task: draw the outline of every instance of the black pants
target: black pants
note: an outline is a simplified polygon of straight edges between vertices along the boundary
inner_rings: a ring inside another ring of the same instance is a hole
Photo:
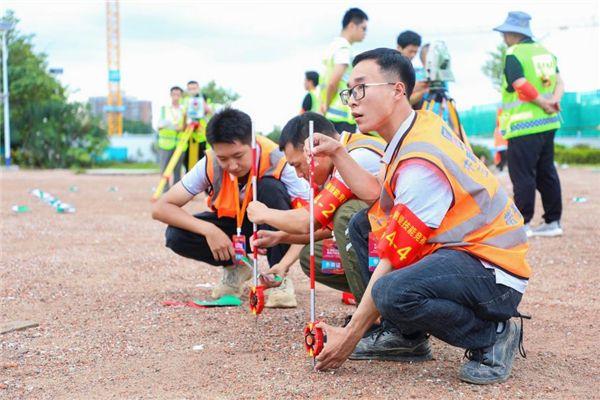
[[[357,126],[355,124],[351,124],[347,122],[336,122],[330,121],[332,122],[334,126],[336,131],[341,134],[342,132],[346,131],[350,133],[352,133],[356,132],[356,130]]]
[[[557,171],[554,165],[554,142],[555,130],[518,137],[508,140],[507,154],[509,173],[513,186],[515,204],[523,216],[525,223],[529,223],[534,214],[535,198],[536,189],[540,192],[544,211],[543,219],[548,223],[560,220],[562,212],[561,187]]]
[[[499,156],[500,160],[498,164],[497,163],[497,167],[499,171],[503,171],[503,170],[507,163],[507,154],[506,156],[507,151],[506,150],[502,150],[500,151],[499,152]]]
[[[166,238],[166,246],[179,255],[216,266],[228,266],[233,264],[231,260],[225,261],[215,260],[204,236],[173,226],[168,226],[165,234]],[[263,178],[258,182],[257,191],[259,201],[274,209],[287,210],[291,208],[290,196],[282,182],[273,178]],[[194,215],[194,217],[212,223],[228,235],[232,236],[236,234],[236,219],[226,217],[218,218],[215,212],[205,212]],[[289,248],[288,244],[281,244],[267,249],[267,256],[270,267],[281,260]],[[249,241],[252,234],[252,224],[245,215],[242,226],[242,234],[246,236],[246,250],[250,251]],[[268,225],[259,225],[257,229],[274,230]]]

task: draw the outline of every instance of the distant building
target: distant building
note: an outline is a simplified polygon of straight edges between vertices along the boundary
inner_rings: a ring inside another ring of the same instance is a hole
[[[141,100],[131,97],[123,96],[123,104],[124,108],[123,117],[126,120],[143,122],[145,124],[152,125],[152,106],[151,101]],[[106,115],[104,108],[107,103],[107,97],[90,97],[89,102],[92,114],[101,118],[106,122]]]

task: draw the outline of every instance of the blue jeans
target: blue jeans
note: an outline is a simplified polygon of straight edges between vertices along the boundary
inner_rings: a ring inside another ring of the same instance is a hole
[[[490,346],[495,343],[497,322],[505,321],[518,315],[517,309],[522,297],[521,293],[504,285],[496,284],[494,271],[484,267],[479,260],[466,252],[452,249],[440,249],[408,267],[390,272],[378,280],[372,288],[372,296],[376,306],[385,321],[406,334],[426,332],[454,346],[470,349],[478,349]],[[370,229],[365,209],[355,215],[349,225],[350,239],[358,257],[363,279],[369,279],[368,262],[368,234]]]

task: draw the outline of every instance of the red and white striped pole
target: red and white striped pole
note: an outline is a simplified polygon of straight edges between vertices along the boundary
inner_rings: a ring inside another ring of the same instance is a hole
[[[310,212],[309,221],[309,249],[310,283],[310,322],[314,324],[316,319],[315,314],[315,265],[314,242],[314,158],[313,154],[314,140],[314,124],[312,120],[309,123],[309,149],[310,153],[309,166],[309,184],[310,188],[309,195],[309,214]]]
[[[314,125],[313,121],[309,121],[309,183],[310,187],[309,194],[309,252],[310,282],[310,320],[304,328],[304,342],[305,348],[309,356],[312,357],[312,363],[314,368],[316,362],[315,358],[322,350],[326,339],[321,328],[316,327],[315,280],[314,227],[314,158],[313,154],[314,140]]]
[[[265,303],[264,294],[264,286],[258,284],[258,247],[253,245],[253,285],[250,291],[249,299],[250,301],[250,310],[253,315],[257,316],[262,312]],[[252,128],[252,158],[251,181],[253,201],[257,201],[257,185],[258,163],[257,144],[255,131]],[[256,223],[253,223],[253,240],[256,241],[258,237],[257,232],[257,227]]]

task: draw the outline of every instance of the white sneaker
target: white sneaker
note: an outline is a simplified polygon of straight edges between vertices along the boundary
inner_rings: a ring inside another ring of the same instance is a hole
[[[246,266],[233,266],[231,267],[223,267],[223,275],[220,283],[213,288],[211,295],[212,299],[217,299],[227,294],[230,294],[239,297],[242,295],[244,287],[244,283],[252,277],[252,269]]]
[[[532,233],[533,236],[548,237],[554,237],[563,235],[563,230],[560,225],[559,221],[554,221],[549,223],[544,223],[535,228]]]
[[[294,291],[294,286],[293,282],[290,277],[285,277],[282,283],[279,287],[272,288],[265,290],[265,295],[266,299],[265,303],[265,307],[270,308],[295,308],[297,304]]]
[[[527,238],[529,238],[533,236],[533,232],[531,228],[529,223],[528,223],[524,225],[524,227]]]

